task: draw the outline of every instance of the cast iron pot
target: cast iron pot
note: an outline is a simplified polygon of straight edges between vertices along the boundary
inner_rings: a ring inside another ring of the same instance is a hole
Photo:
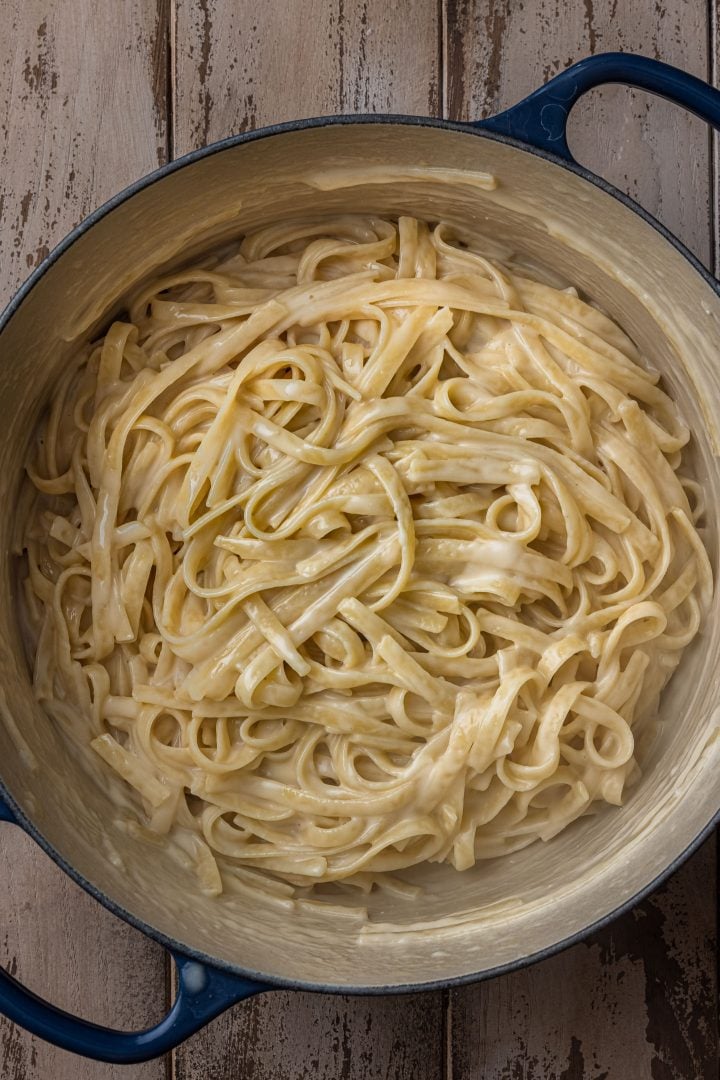
[[[68,745],[35,705],[17,624],[16,571],[18,489],[31,433],[73,343],[104,326],[126,290],[159,265],[181,263],[213,240],[301,214],[357,210],[443,219],[501,243],[576,285],[624,326],[658,370],[693,428],[693,467],[706,492],[706,535],[717,576],[720,515],[720,442],[714,420],[720,413],[720,288],[681,244],[630,200],[573,161],[564,136],[569,111],[584,91],[614,81],[660,94],[720,127],[720,93],[687,74],[645,57],[609,54],[582,60],[504,114],[474,125],[402,116],[331,117],[286,124],[234,137],[180,159],[128,188],[88,218],[47,257],[5,311],[0,324],[0,390],[5,422],[0,438],[0,560],[0,817],[25,829],[67,873],[105,906],[172,950],[179,971],[179,994],[169,1014],[156,1026],[136,1034],[105,1029],[60,1011],[28,991],[6,972],[0,973],[0,1010],[26,1029],[68,1050],[112,1062],[147,1060],[172,1048],[234,1002],[277,986],[338,992],[385,993],[444,987],[494,976],[551,955],[626,910],[672,872],[709,835],[720,807],[720,621],[715,608],[697,646],[690,650],[663,698],[658,729],[641,781],[624,806],[584,820],[551,841],[458,874],[444,865],[416,869],[424,894],[414,901],[369,897],[369,922],[306,910],[280,913],[255,897],[209,899],[199,894],[192,874],[164,850],[133,839],[122,826],[127,796],[120,781],[116,792],[84,750]],[[495,190],[483,188],[479,172],[497,177]],[[357,168],[369,170],[359,184]]]

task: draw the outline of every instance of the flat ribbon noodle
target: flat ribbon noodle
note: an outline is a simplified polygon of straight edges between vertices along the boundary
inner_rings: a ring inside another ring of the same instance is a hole
[[[639,772],[634,744],[709,604],[713,580],[698,528],[703,492],[678,469],[688,430],[629,338],[609,318],[570,289],[555,289],[483,256],[482,246],[444,224],[350,216],[274,225],[141,289],[101,340],[87,345],[66,368],[27,471],[37,493],[25,532],[25,608],[34,638],[36,695],[52,718],[134,788],[147,830],[174,837],[197,871],[201,889],[216,894],[245,867],[284,900],[288,888],[340,881],[363,889],[423,860],[447,861],[459,869],[552,836],[602,802],[617,804]]]

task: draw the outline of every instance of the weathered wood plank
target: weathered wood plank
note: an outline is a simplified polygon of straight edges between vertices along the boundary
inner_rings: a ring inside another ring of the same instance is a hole
[[[451,994],[452,1080],[503,1080],[517,1077],[523,1080],[645,1080],[715,1080],[717,1073],[717,982],[715,964],[716,929],[714,904],[702,900],[712,895],[715,871],[714,838],[677,874],[647,901],[591,939],[533,968]]]
[[[411,5],[376,0],[307,0],[289,5],[282,0],[248,0],[240,6],[231,0],[177,0],[174,148],[178,154],[240,130],[299,117],[345,111],[436,113],[440,112],[438,23],[435,3],[412,4],[412,29],[407,28]],[[308,1077],[361,1080],[391,1076],[403,1080],[438,1080],[442,1074],[441,996],[437,994],[405,999],[362,999],[276,993],[237,1007],[175,1053],[177,1080],[230,1080],[252,1076],[254,1080]]]
[[[482,986],[451,993],[449,1073],[457,1080],[499,1080],[506,1077],[623,1080],[631,1076],[699,1080],[716,1075],[718,1041],[716,947],[715,843],[714,838],[655,896],[587,943],[533,968]],[[613,0],[565,6],[549,0],[520,5],[507,0],[445,0],[445,111],[453,119],[487,116],[513,103],[561,69],[588,53],[614,49],[652,54],[706,78],[709,72],[707,7],[703,4],[675,0],[659,5],[619,5]],[[707,263],[711,256],[711,180],[706,127],[668,104],[616,86],[593,93],[574,111],[569,142],[578,159],[614,182],[667,224]]]
[[[561,70],[590,53],[616,50],[646,54],[670,62],[705,79],[709,73],[707,4],[698,0],[667,0],[661,4],[620,3],[616,0],[587,0],[569,5],[556,0],[535,0],[523,4],[508,0],[444,0],[445,26],[444,101],[446,115],[458,119],[480,119],[514,103]],[[616,184],[683,237],[684,242],[706,263],[710,256],[710,234],[708,227],[710,176],[707,128],[701,121],[674,106],[623,87],[611,86],[587,95],[572,112],[569,137],[570,146],[578,160]]]
[[[4,302],[56,242],[96,205],[164,159],[166,153],[165,110],[169,2],[159,0],[158,6],[139,0],[117,5],[110,0],[75,0],[73,4],[57,5],[38,0],[10,0],[3,8],[4,33],[0,47],[0,101],[2,105],[2,138],[0,142],[0,298]],[[2,914],[2,963],[36,990],[61,1006],[100,1022],[129,1027],[143,1026],[162,1013],[166,1000],[164,952],[110,915],[75,886],[30,841],[8,825],[0,833],[0,910]],[[0,1075],[7,1080],[100,1080],[129,1075],[121,1069],[83,1061],[43,1044],[3,1019],[0,1023]],[[163,1061],[134,1069],[137,1080],[165,1077]]]
[[[440,108],[437,8],[430,2],[412,6],[412,31],[408,31],[409,5],[381,0],[305,0],[288,4],[285,0],[247,0],[242,5],[229,0],[177,0],[176,98],[174,144],[176,155],[228,135],[270,123],[337,112],[401,112],[436,115]]]
[[[5,300],[61,237],[99,203],[162,161],[166,154],[165,114],[166,46],[169,0],[158,0],[157,6],[137,0],[119,6],[108,0],[79,0],[61,9],[45,0],[13,0],[4,6],[5,33],[0,58],[0,94],[3,105],[0,162],[0,206],[2,266],[1,294]]]
[[[139,1029],[159,1020],[165,1010],[166,986],[164,951],[105,910],[66,877],[34,843],[18,830],[4,825],[0,858],[0,911],[2,915],[2,965],[37,993],[72,1013],[118,1028]],[[43,1043],[0,1016],[0,1075],[5,1080],[116,1080],[129,1077],[125,1068],[87,1061]],[[166,1074],[163,1060],[134,1067],[131,1080],[161,1080]]]
[[[398,997],[365,998],[276,992],[239,1006],[184,1045],[175,1055],[175,1077],[179,1080],[314,1080],[438,1080],[443,1078],[442,997],[439,993]]]

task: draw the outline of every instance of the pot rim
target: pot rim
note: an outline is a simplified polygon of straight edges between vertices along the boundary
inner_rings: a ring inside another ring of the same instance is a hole
[[[525,142],[482,128],[482,122],[457,122],[444,119],[400,114],[338,114],[279,123],[231,136],[190,152],[161,166],[128,185],[89,214],[59,242],[17,290],[0,315],[0,335],[18,312],[35,285],[72,246],[99,221],[135,195],[179,170],[236,146],[283,134],[317,128],[377,124],[435,128],[488,139],[534,155],[575,174],[619,201],[639,216],[677,250],[720,298],[720,282],[676,236],[634,200],[585,167]],[[40,832],[10,794],[0,777],[0,800],[8,804],[17,823],[68,876],[108,910],[170,951],[230,974],[275,988],[353,995],[405,994],[451,988],[487,980],[525,968],[555,955],[584,940],[633,908],[666,881],[701,845],[720,824],[720,807],[685,849],[645,886],[605,915],[572,934],[535,952],[480,971],[451,977],[407,984],[378,984],[357,986],[296,980],[254,971],[210,955],[179,942],[130,913],[72,866]]]

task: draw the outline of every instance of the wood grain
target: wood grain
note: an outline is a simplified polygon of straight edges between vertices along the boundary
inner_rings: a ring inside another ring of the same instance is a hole
[[[530,969],[452,993],[449,1024],[452,1053],[450,1076],[455,1080],[548,1080],[646,1080],[715,1080],[717,1073],[717,980],[715,962],[716,930],[714,902],[715,848],[713,839],[668,883],[635,910],[589,940]]]
[[[175,1077],[179,1080],[334,1080],[442,1080],[444,1048],[442,994],[429,994],[398,997],[366,998],[275,992],[236,1008],[230,1016],[222,1017],[176,1052]]]
[[[445,25],[444,112],[453,119],[480,119],[512,104],[571,63],[591,53],[615,50],[641,53],[670,62],[705,79],[709,78],[709,5],[702,0],[664,0],[653,4],[644,0],[587,0],[570,3],[552,0],[443,0]],[[568,142],[577,159],[615,184],[675,231],[705,263],[709,261],[711,232],[708,227],[711,167],[707,126],[678,107],[624,87],[612,86],[588,94],[572,112]]]
[[[308,116],[348,112],[401,112],[436,115],[439,110],[439,36],[436,4],[425,0],[417,4],[376,0],[248,0],[241,4],[230,0],[177,0],[176,36],[174,148],[177,155],[225,136],[264,125]],[[408,34],[408,18],[412,12],[412,34]]]
[[[4,825],[0,861],[0,911],[2,915],[2,964],[32,990],[68,1011],[100,1023],[127,1030],[140,1029],[160,1019],[166,1005],[165,952],[104,909],[73,882],[21,831]],[[134,1067],[129,1074],[121,1067],[90,1062],[51,1047],[0,1016],[0,1077],[7,1080],[162,1080],[166,1071],[162,1061]]]
[[[57,241],[92,209],[130,181],[157,166],[165,158],[165,84],[168,5],[155,7],[141,0],[116,5],[112,0],[77,0],[59,6],[43,0],[14,0],[3,5],[3,37],[0,49],[0,100],[3,104],[0,155],[0,296],[4,302]],[[129,1027],[146,1025],[163,1012],[165,1001],[165,959],[162,951],[105,911],[61,873],[39,849],[15,829],[4,825],[0,834],[0,900],[3,965],[55,1003],[97,1021]],[[0,1074],[4,1080],[100,1080],[129,1075],[121,1069],[84,1061],[41,1043],[2,1018],[0,1022]],[[158,1080],[166,1074],[163,1061],[133,1069],[136,1080]]]
[[[166,27],[169,7],[165,0],[157,6],[138,0],[120,5],[110,0],[75,0],[61,8],[45,0],[13,0],[3,5],[4,45],[0,53],[0,100],[4,102],[0,156],[0,204],[3,301],[66,232],[105,199],[165,159],[166,152],[165,115],[166,87]]]

